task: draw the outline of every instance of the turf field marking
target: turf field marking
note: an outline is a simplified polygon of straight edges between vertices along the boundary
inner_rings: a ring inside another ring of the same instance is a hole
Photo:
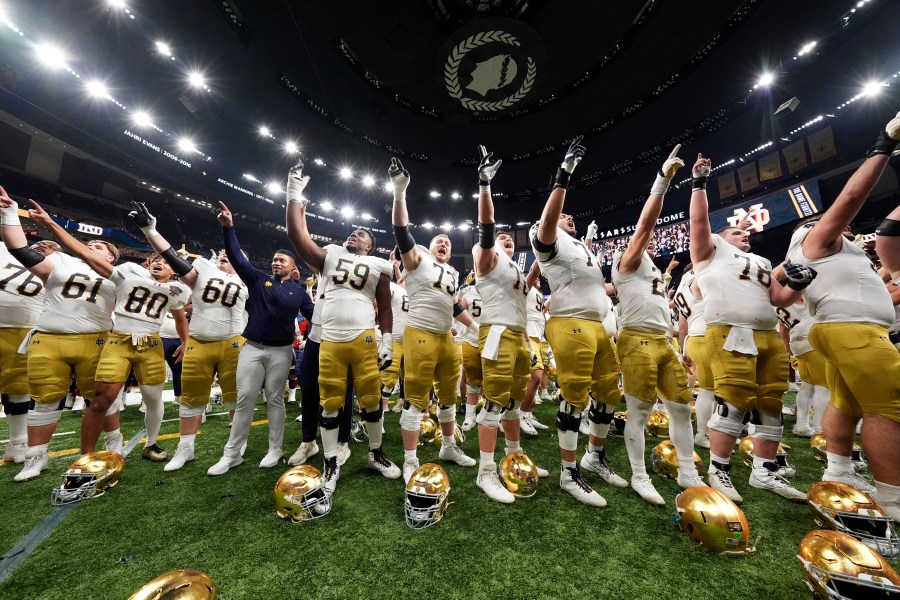
[[[0,558],[0,583],[3,583],[54,530],[65,517],[76,507],[78,503],[69,504],[55,507],[43,520],[24,536],[16,545]],[[123,458],[127,457],[139,443],[146,431],[143,427],[128,443],[123,450]]]

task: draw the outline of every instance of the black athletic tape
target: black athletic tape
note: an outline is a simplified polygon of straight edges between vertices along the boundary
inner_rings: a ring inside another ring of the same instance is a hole
[[[867,151],[866,156],[870,157],[875,155],[882,154],[891,155],[898,145],[898,142],[889,136],[886,131],[881,131],[873,146]]]
[[[790,281],[788,278],[783,278],[778,280],[779,284],[783,286],[783,287],[787,287]]]
[[[558,168],[555,176],[552,181],[553,188],[560,188],[567,189],[570,182],[571,174],[562,167]]]
[[[42,262],[46,257],[31,248],[26,246],[22,248],[8,248],[9,253],[25,267],[30,268]]]
[[[460,302],[455,302],[453,308],[453,316],[456,317],[460,314],[466,310],[461,306]]]
[[[26,415],[29,410],[30,403],[29,401],[17,403],[13,403],[10,399],[9,395],[3,393],[2,398],[2,404],[7,415]]]
[[[371,411],[365,409],[361,409],[361,412],[363,420],[370,423],[376,423],[380,421],[383,415],[383,411],[380,401],[376,409]]]
[[[696,177],[692,179],[692,190],[705,190],[707,185],[708,177]]]
[[[331,417],[326,417],[323,410],[320,414],[320,426],[324,429],[331,430],[339,428],[342,414],[343,410],[340,409],[337,416]]]
[[[409,231],[409,226],[401,226],[396,226],[393,227],[394,236],[401,254],[407,253],[415,247],[416,243],[414,238]]]
[[[900,220],[896,220],[888,218],[885,218],[875,231],[876,235],[893,237],[900,236]]]
[[[171,246],[167,249],[159,254],[167,263],[178,276],[186,276],[193,268],[190,264],[179,256],[176,253]]]
[[[588,413],[588,417],[590,421],[596,424],[600,424],[607,425],[611,423],[613,419],[614,413],[608,413],[603,410],[604,403],[597,403],[597,408],[595,411],[595,404],[591,402]]]
[[[557,413],[557,429],[564,431],[572,431],[577,432],[579,430],[581,419],[579,414],[573,414],[571,415],[561,411]]]
[[[479,246],[482,248],[489,249],[494,247],[495,243],[495,223],[479,223]]]
[[[537,235],[535,235],[532,240],[533,245],[535,249],[539,252],[544,253],[550,253],[556,251],[556,243],[547,244],[541,241]]]

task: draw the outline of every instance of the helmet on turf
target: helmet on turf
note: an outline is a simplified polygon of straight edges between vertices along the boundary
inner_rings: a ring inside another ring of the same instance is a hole
[[[749,544],[750,528],[746,517],[739,507],[722,493],[707,486],[693,486],[682,491],[676,498],[676,513],[675,518],[683,531],[707,550],[714,553],[739,556],[756,550]]]
[[[324,488],[324,478],[318,469],[309,465],[300,465],[285,472],[279,479],[274,488],[274,497],[277,515],[283,519],[289,519],[296,523],[317,518],[328,514],[332,505],[331,498]]]
[[[845,483],[829,481],[819,481],[811,487],[808,494],[808,503],[817,524],[821,527],[845,533],[854,537],[881,554],[889,558],[900,557],[900,542],[892,519],[886,516],[883,509],[867,494]]]
[[[217,596],[217,590],[209,575],[201,571],[189,569],[184,569],[167,572],[157,577],[142,587],[134,594],[128,600],[168,600],[172,599],[187,600],[214,600]]]
[[[806,575],[805,582],[816,598],[827,600],[849,600],[859,598],[887,598],[900,593],[900,577],[882,556],[852,536],[837,531],[815,530],[806,535],[800,543],[797,556],[803,566]]]
[[[443,448],[443,435],[441,427],[439,425],[435,430],[432,442],[437,449]],[[458,425],[457,425],[454,432],[454,437],[458,446],[465,441],[465,436]]]
[[[433,441],[436,431],[439,429],[434,420],[427,416],[422,418],[419,428],[418,445],[422,445]]]
[[[414,529],[423,529],[435,524],[443,518],[449,504],[450,481],[446,472],[439,464],[427,463],[417,468],[412,474],[406,486],[405,495],[405,516],[407,525]]]
[[[103,450],[89,453],[82,456],[71,465],[65,473],[63,483],[51,491],[51,503],[55,505],[69,504],[83,499],[97,497],[103,495],[106,490],[117,484],[124,469],[124,460],[121,455],[116,452]]]
[[[516,451],[505,456],[501,461],[498,467],[498,473],[501,481],[508,491],[518,497],[530,497],[536,494],[539,478],[535,463],[522,451]]]
[[[827,462],[826,449],[826,441],[823,433],[817,433],[810,440],[810,444],[814,457],[821,462]],[[866,472],[868,468],[864,450],[854,441],[851,452],[851,461],[855,472]]]
[[[851,452],[851,460],[854,471],[858,473],[865,472],[869,469],[864,450],[854,441]]]
[[[647,432],[651,435],[657,437],[669,437],[669,416],[667,413],[660,410],[654,410],[649,413],[646,428]]]
[[[810,446],[814,457],[821,462],[827,462],[826,451],[826,441],[823,433],[816,433],[810,440]]]
[[[778,465],[777,475],[789,478],[796,476],[796,467],[788,462],[787,451],[790,447],[783,444],[779,443],[774,462]],[[740,441],[739,448],[739,453],[745,465],[752,468],[754,455],[752,437],[746,436]]]
[[[664,440],[655,447],[651,457],[651,466],[653,471],[658,475],[673,479],[677,479],[678,465],[677,453],[672,440]],[[703,475],[703,462],[698,454],[694,451],[693,456],[698,475]]]
[[[627,411],[619,411],[614,413],[613,417],[614,433],[620,436],[624,436],[624,432],[627,419]]]

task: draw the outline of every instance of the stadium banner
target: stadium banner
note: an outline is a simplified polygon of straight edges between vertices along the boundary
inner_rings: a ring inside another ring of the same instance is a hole
[[[782,149],[788,168],[788,172],[792,174],[797,171],[804,168],[808,165],[805,150],[804,142],[802,139]]]
[[[782,171],[779,153],[777,151],[763,157],[758,160],[759,168],[760,180],[764,181],[781,177]]]
[[[738,169],[738,177],[740,184],[742,193],[758,187],[759,181],[757,176],[756,165],[755,161]]]
[[[831,127],[829,126],[813,133],[807,137],[812,162],[816,163],[836,155],[836,151]]]
[[[718,182],[719,192],[720,199],[724,199],[737,194],[735,178],[733,170],[722,175],[717,178]]]

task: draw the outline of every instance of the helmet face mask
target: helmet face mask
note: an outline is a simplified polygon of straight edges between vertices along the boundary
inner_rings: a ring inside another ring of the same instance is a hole
[[[657,437],[669,437],[669,415],[661,410],[654,410],[649,413],[646,426],[646,431],[651,435]]]
[[[412,529],[421,530],[436,524],[443,518],[449,505],[450,482],[446,472],[442,467],[433,463],[426,463],[414,471],[406,487],[404,504],[406,524]]]
[[[109,451],[99,451],[86,454],[74,462],[65,473],[63,483],[51,491],[51,504],[56,505],[68,504],[91,498],[102,496],[106,490],[116,485],[124,468],[124,460],[119,454]]]
[[[895,598],[900,592],[900,577],[885,559],[855,538],[837,531],[819,530],[808,533],[800,543],[797,557],[803,566],[806,577],[805,583],[817,598],[829,600]]]
[[[309,465],[300,465],[289,470],[280,477],[274,489],[274,498],[276,506],[276,514],[283,519],[297,523],[322,517],[330,512],[332,505],[331,497],[324,488],[324,479],[317,469]]]
[[[838,482],[818,482],[811,487],[808,496],[809,506],[818,525],[828,529],[852,536],[873,550],[888,558],[900,558],[900,542],[892,519],[885,515],[883,509],[866,494],[849,485]]]

